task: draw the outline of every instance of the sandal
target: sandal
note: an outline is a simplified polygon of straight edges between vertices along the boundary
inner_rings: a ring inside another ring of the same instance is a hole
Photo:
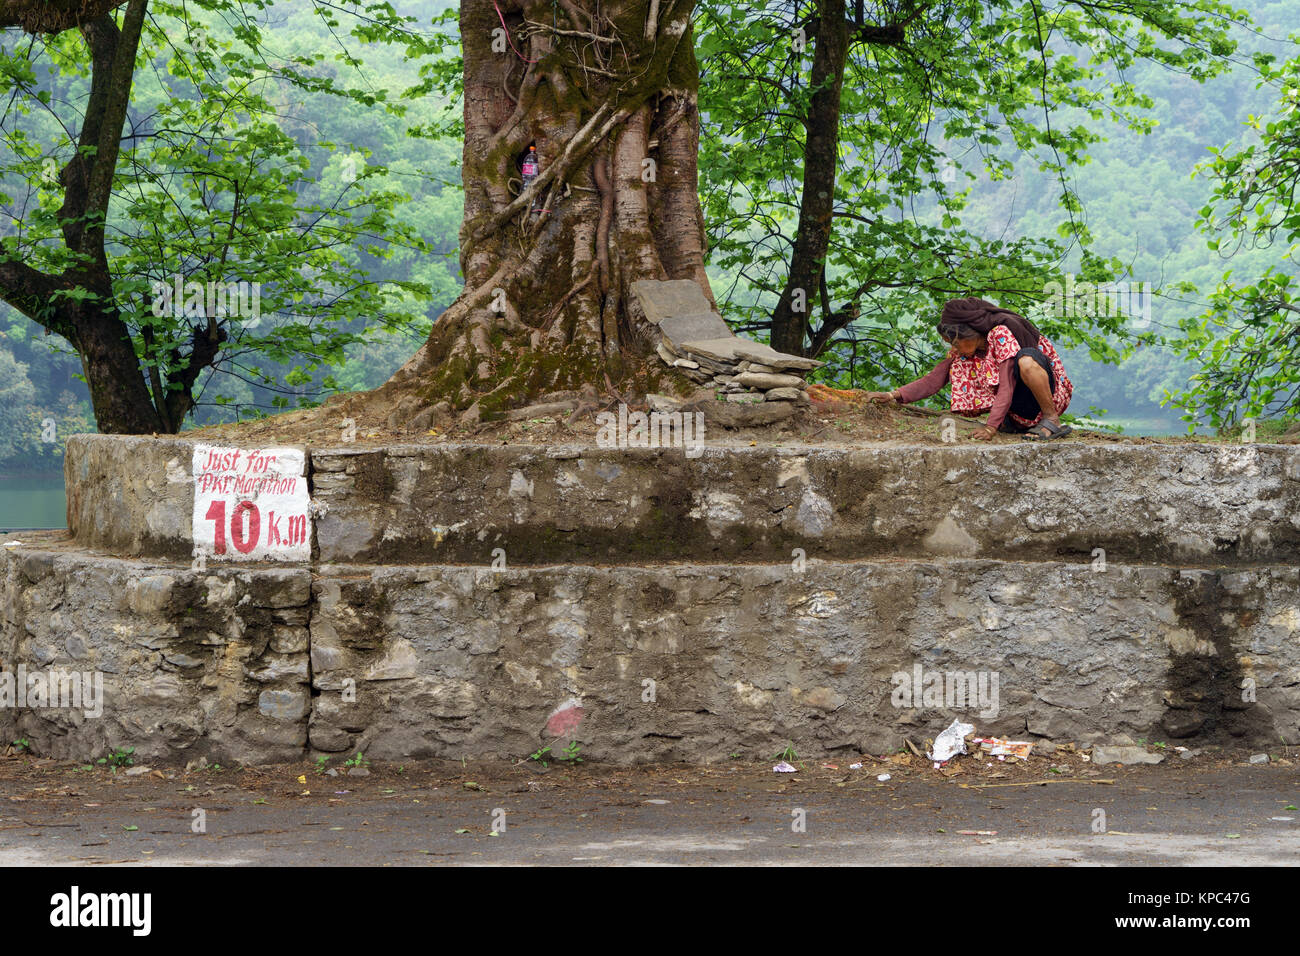
[[[1046,441],[1064,437],[1070,434],[1073,430],[1069,424],[1058,425],[1048,420],[1043,420],[1028,429],[1024,436],[1024,440],[1035,441]]]

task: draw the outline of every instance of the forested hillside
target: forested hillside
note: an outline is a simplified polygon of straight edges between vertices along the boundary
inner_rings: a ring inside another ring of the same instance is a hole
[[[1266,50],[1286,59],[1297,51],[1287,36],[1300,25],[1300,3],[1259,1],[1245,5],[1256,22],[1257,33],[1239,32],[1238,66],[1228,75],[1200,84],[1149,63],[1136,65],[1125,78],[1154,100],[1152,132],[1143,135],[1097,123],[1095,130],[1107,140],[1092,147],[1093,161],[1075,170],[1072,180],[1083,204],[1083,217],[1096,242],[1096,252],[1125,261],[1132,282],[1150,283],[1155,291],[1150,320],[1153,329],[1170,329],[1180,317],[1202,312],[1206,306],[1205,290],[1212,290],[1228,268],[1242,276],[1259,274],[1270,265],[1291,270],[1284,242],[1272,248],[1211,250],[1205,234],[1195,229],[1198,210],[1206,204],[1211,188],[1206,175],[1192,175],[1197,165],[1210,158],[1208,148],[1257,139],[1246,126],[1248,116],[1277,115],[1278,89],[1256,89],[1258,74],[1250,64],[1250,53]],[[1165,348],[1142,349],[1122,364],[1086,363],[1087,349],[1072,349],[1070,367],[1075,370],[1075,406],[1081,414],[1090,404],[1110,411],[1106,419],[1139,431],[1184,431],[1180,410],[1159,405],[1166,390],[1184,387],[1194,368]],[[978,181],[973,184],[969,220],[988,233],[1051,235],[1064,217],[1056,201],[1060,188],[1048,177],[1025,170],[1018,177],[1001,183]]]

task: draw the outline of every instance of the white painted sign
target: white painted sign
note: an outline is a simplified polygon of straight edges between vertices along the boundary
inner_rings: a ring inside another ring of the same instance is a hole
[[[248,449],[198,444],[194,448],[192,471],[195,488],[193,518],[193,540],[197,555],[230,560],[310,560],[311,539],[310,499],[305,474],[305,453],[299,448]]]

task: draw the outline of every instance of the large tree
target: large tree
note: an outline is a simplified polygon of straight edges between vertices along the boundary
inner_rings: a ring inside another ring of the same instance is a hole
[[[270,0],[90,0],[55,2],[0,1],[0,93],[6,100],[0,140],[0,299],[77,351],[101,432],[177,432],[196,405],[204,379],[219,365],[230,375],[290,394],[312,380],[303,367],[343,363],[344,347],[360,338],[348,325],[363,316],[374,329],[405,320],[394,286],[420,295],[421,283],[377,283],[364,270],[361,255],[383,257],[399,242],[425,252],[430,249],[395,218],[404,194],[371,186],[377,169],[354,151],[327,170],[334,143],[304,145],[283,129],[287,94],[319,94],[371,108],[398,111],[380,94],[335,79],[334,53],[287,55],[266,47],[258,15]],[[349,9],[357,39],[420,42],[387,3],[313,1],[312,8],[334,28],[337,10]]]
[[[462,177],[465,199],[460,251],[465,290],[434,325],[426,345],[374,396],[376,408],[400,407],[410,412],[445,402],[468,419],[486,418],[561,390],[666,388],[669,371],[653,358],[652,336],[630,290],[636,280],[692,279],[713,299],[704,265],[704,224],[697,190],[698,70],[692,39],[693,0],[611,0],[580,5],[581,0],[462,0],[459,19],[463,53],[464,147]],[[532,145],[540,158],[540,176],[522,189],[521,162]]]
[[[1006,140],[1060,180],[1067,238],[1081,247],[1082,271],[1095,282],[1112,278],[1123,264],[1094,256],[1067,173],[1099,137],[1088,125],[1108,115],[1136,129],[1149,128],[1148,99],[1126,83],[1104,84],[1105,72],[1148,58],[1202,81],[1225,68],[1234,11],[1216,0],[1041,3],[1037,0],[775,0],[752,3],[701,3],[698,18],[682,3],[462,0],[465,217],[460,251],[466,291],[434,328],[426,346],[381,392],[377,409],[401,408],[398,421],[443,400],[472,418],[583,386],[663,385],[628,287],[641,278],[694,278],[714,297],[704,273],[706,239],[697,202],[698,103],[707,104],[707,135],[700,159],[710,231],[721,236],[712,264],[737,272],[758,301],[727,303],[729,318],[786,351],[818,355],[841,335],[883,335],[891,346],[907,338],[895,325],[929,299],[986,291],[1027,307],[1061,271],[1069,248],[1047,237],[989,238],[959,226],[964,196],[946,189],[945,152],[981,156],[989,177],[1009,176],[1012,161],[997,150]],[[518,161],[534,142],[542,158],[543,179],[521,196]],[[698,97],[692,20],[708,75]],[[1123,317],[1098,317],[1096,331],[1119,333]],[[855,331],[860,314],[889,328]],[[1065,329],[1064,341],[1079,341],[1087,330]]]
[[[7,3],[0,10],[0,27],[19,27],[33,35],[55,35],[77,28],[83,33],[92,67],[91,88],[75,150],[57,175],[65,197],[58,213],[69,262],[60,272],[41,271],[11,253],[0,257],[0,293],[19,311],[72,342],[83,357],[90,393],[98,417],[116,431],[142,432],[159,430],[159,418],[151,403],[127,327],[114,300],[106,249],[105,226],[138,50],[148,0],[130,0],[120,26],[110,11],[119,4],[107,2]]]

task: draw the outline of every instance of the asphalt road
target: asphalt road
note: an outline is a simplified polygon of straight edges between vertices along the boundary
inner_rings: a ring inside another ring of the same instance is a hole
[[[856,771],[811,764],[796,774],[773,774],[769,765],[619,769],[499,763],[446,763],[372,768],[368,776],[320,776],[308,765],[255,770],[182,772],[164,767],[139,776],[12,758],[0,761],[0,865],[135,865],[696,865],[723,864],[979,865],[1118,866],[1131,865],[1294,865],[1299,859],[1300,781],[1293,765],[1247,766],[1234,757],[1180,766],[1047,769],[1047,762],[1018,766],[983,764],[979,771],[948,779],[930,768],[871,765]]]

